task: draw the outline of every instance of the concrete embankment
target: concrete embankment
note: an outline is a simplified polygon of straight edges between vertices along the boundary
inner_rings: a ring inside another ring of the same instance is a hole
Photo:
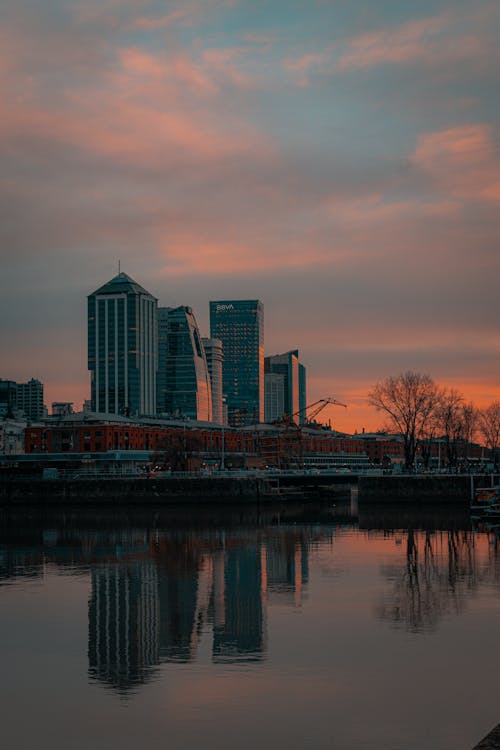
[[[399,475],[397,476],[360,476],[358,486],[358,498],[360,503],[403,503],[408,502],[422,504],[433,502],[441,503],[468,504],[473,496],[474,488],[490,484],[490,477],[483,477],[467,475]]]
[[[90,504],[110,503],[117,504],[135,504],[164,503],[184,501],[229,502],[248,502],[266,498],[269,493],[268,480],[255,477],[237,479],[228,477],[214,478],[201,477],[191,478],[166,477],[158,479],[137,479],[133,478],[52,480],[18,480],[4,481],[0,483],[0,504],[5,505],[28,503],[36,504],[63,503]]]

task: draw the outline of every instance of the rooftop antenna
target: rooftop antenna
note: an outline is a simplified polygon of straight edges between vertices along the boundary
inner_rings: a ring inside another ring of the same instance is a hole
[[[121,262],[119,258],[118,263],[118,274],[120,274],[121,270]]]

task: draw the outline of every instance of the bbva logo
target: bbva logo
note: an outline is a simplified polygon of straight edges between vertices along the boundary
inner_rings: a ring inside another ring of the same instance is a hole
[[[218,311],[225,311],[234,310],[234,305],[232,304],[217,304],[216,309]]]

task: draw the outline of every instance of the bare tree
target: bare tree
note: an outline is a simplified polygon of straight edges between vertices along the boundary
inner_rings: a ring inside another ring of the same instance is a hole
[[[500,401],[494,401],[486,408],[479,412],[479,428],[485,440],[487,447],[490,449],[495,468],[496,469],[498,461],[498,450],[500,446]]]
[[[446,453],[448,466],[455,467],[457,463],[458,451],[458,446],[463,434],[463,425],[462,414],[464,406],[463,394],[452,388],[441,392],[436,408],[438,422],[439,428],[445,439]]]
[[[379,411],[384,412],[389,417],[391,428],[402,435],[405,458],[405,469],[413,472],[418,438],[422,432],[427,421],[431,416],[437,402],[439,392],[437,386],[429,375],[409,371],[397,376],[391,376],[376,384],[368,394],[368,402]]]
[[[443,391],[436,387],[436,402],[434,407],[430,412],[426,420],[422,421],[417,437],[418,450],[423,462],[425,468],[428,469],[430,464],[433,448],[435,441],[440,435],[440,422],[437,408],[439,404]]]
[[[464,446],[464,451],[463,458],[467,460],[467,449],[469,444],[473,442],[478,426],[478,418],[479,416],[478,411],[473,402],[469,402],[463,404],[462,411],[463,434]]]
[[[448,466],[455,467],[460,460],[467,461],[467,452],[468,446],[473,440],[477,427],[478,412],[472,402],[465,402],[462,394],[454,389],[442,389],[435,411],[438,428],[439,432],[444,438]]]

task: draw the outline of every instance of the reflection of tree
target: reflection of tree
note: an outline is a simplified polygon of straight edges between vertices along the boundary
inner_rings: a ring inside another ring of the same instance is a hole
[[[375,608],[376,615],[381,619],[390,621],[396,627],[400,627],[412,632],[433,632],[443,618],[459,614],[464,610],[466,599],[485,583],[499,580],[500,559],[498,546],[489,544],[485,534],[480,537],[491,559],[486,559],[478,552],[477,539],[473,531],[461,531],[419,532],[409,529],[406,536],[406,558],[402,566],[384,566],[382,571],[385,577],[392,582],[392,591],[384,596]]]

